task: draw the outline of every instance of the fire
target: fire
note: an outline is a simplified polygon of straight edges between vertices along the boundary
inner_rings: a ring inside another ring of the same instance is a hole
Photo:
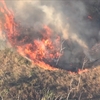
[[[0,5],[1,3],[0,9],[0,13],[3,17],[3,21],[1,18],[0,21],[0,35],[2,35],[2,32],[5,31],[6,35],[7,38],[12,47],[16,48],[17,52],[21,54],[24,57],[29,59],[33,63],[38,66],[48,70],[56,70],[59,68],[55,68],[54,65],[57,65],[58,62],[60,57],[64,54],[63,53],[60,47],[61,45],[62,47],[61,38],[58,34],[54,34],[54,31],[47,25],[43,25],[41,30],[39,30],[37,34],[35,31],[31,31],[34,33],[23,34],[21,34],[25,32],[25,30],[21,25],[15,21],[13,11],[12,11],[8,9],[4,0],[0,0]],[[33,37],[32,34],[35,34],[36,37]],[[37,35],[38,33],[39,37],[37,37]],[[81,40],[80,43],[82,43]],[[79,72],[81,72],[80,70]],[[83,44],[84,46],[84,43]]]
[[[7,38],[10,43],[12,46],[12,47],[16,48],[19,53],[23,56],[28,58],[34,63],[38,66],[39,66],[45,69],[53,70],[57,70],[57,68],[55,68],[51,65],[48,63],[53,62],[54,58],[56,61],[62,54],[59,49],[60,41],[60,37],[56,35],[55,34],[55,38],[53,40],[52,37],[53,31],[46,25],[43,26],[43,31],[41,30],[39,34],[40,34],[40,36],[42,37],[38,38],[32,40],[31,38],[31,42],[27,42],[25,41],[30,40],[30,35],[25,35],[25,33],[22,39],[18,39],[21,37],[20,31],[19,32],[18,27],[20,30],[20,25],[19,24],[15,22],[14,17],[14,16],[13,12],[8,9],[4,1],[5,0],[1,0],[2,7],[0,7],[0,11],[4,16],[5,22],[2,22],[2,20],[0,20],[0,25],[1,26],[2,26],[3,26],[6,31],[7,35]],[[4,29],[1,29],[1,27],[0,27],[0,30],[1,31]]]

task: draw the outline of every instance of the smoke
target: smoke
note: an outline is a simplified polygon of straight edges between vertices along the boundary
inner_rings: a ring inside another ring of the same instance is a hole
[[[70,51],[68,46],[66,46],[67,49],[65,50],[66,54],[66,55],[65,59],[70,58],[73,54],[75,57],[78,53],[83,51],[87,56],[90,60],[92,59],[89,53],[90,48],[97,42],[96,38],[97,39],[99,35],[99,33],[96,33],[97,28],[93,27],[89,21],[87,20],[88,18],[88,12],[86,8],[85,2],[84,2],[77,0],[50,0],[52,1],[46,0],[42,0],[44,1],[38,0],[28,0],[30,1],[24,0],[16,0],[12,1],[7,0],[6,2],[9,9],[11,9],[14,13],[15,17],[15,21],[20,23],[21,26],[26,27],[31,27],[35,31],[41,30],[44,25],[46,25],[50,27],[53,31],[53,34],[59,34],[61,35],[63,39],[67,40],[72,41],[73,45],[75,45],[71,47],[73,48],[71,52]],[[34,37],[34,33],[32,33],[33,35]],[[91,1],[90,2],[91,4]]]

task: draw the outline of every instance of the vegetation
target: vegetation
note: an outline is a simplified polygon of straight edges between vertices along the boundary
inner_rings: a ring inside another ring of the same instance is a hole
[[[75,73],[71,73],[67,71],[63,70],[53,71],[48,71],[40,68],[33,65],[28,61],[24,58],[20,56],[17,52],[10,51],[9,49],[5,49],[7,50],[0,51],[0,96],[1,100],[69,100],[73,99],[78,100],[84,100],[100,98],[100,85],[99,87],[100,79],[100,67],[92,68],[85,72],[80,75],[81,74]]]

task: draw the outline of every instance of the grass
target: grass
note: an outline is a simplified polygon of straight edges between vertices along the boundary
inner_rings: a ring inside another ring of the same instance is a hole
[[[76,100],[80,97],[81,99],[79,100],[84,100],[100,98],[100,85],[99,87],[100,79],[100,67],[98,66],[99,67],[89,69],[88,71],[81,74],[81,78],[79,88],[78,90],[76,89],[71,92],[68,98],[68,95],[70,90],[70,86],[71,84],[73,88],[77,87],[77,86],[79,79],[80,74],[69,73],[69,72],[64,70],[52,71],[48,71],[40,68],[33,65],[28,61],[22,57],[16,52],[15,51],[13,52],[8,49],[5,49],[7,50],[0,51],[0,97],[4,99],[1,100],[67,100],[67,97],[69,100],[72,99],[76,99]],[[73,80],[72,84],[71,81],[71,80]]]

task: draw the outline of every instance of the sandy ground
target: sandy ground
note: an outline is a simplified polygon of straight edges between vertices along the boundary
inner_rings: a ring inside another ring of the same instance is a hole
[[[8,49],[0,51],[0,95],[1,99],[0,100],[72,100],[99,100],[100,98],[100,66],[93,68],[88,69],[87,71],[80,74],[75,73],[71,73],[67,71],[63,70],[52,71],[48,71],[40,68],[33,65],[28,61],[24,58],[20,56],[17,52],[9,51],[11,50]]]

